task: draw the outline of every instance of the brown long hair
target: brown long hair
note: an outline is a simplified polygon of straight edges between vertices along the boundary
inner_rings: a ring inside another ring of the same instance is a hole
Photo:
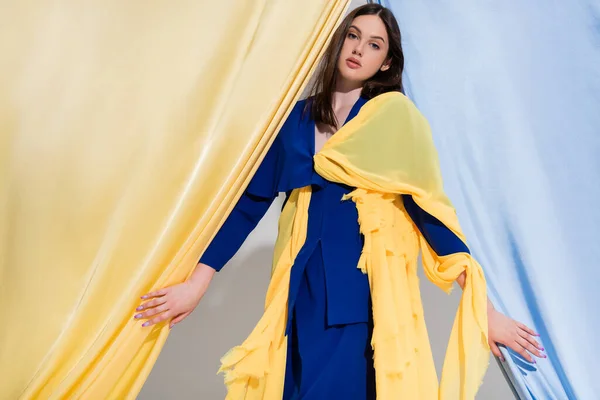
[[[348,31],[355,18],[364,15],[376,15],[380,17],[385,26],[389,39],[389,51],[386,59],[391,61],[390,68],[385,71],[378,71],[375,75],[365,82],[361,92],[361,96],[369,99],[386,92],[403,90],[402,81],[402,74],[404,66],[404,57],[401,44],[401,34],[397,21],[390,10],[378,4],[366,4],[351,11],[336,30],[324,54],[314,78],[314,82],[311,87],[310,93],[313,97],[306,105],[306,110],[310,111],[312,119],[319,123],[337,127],[338,123],[333,108],[333,93],[338,75],[337,63]]]

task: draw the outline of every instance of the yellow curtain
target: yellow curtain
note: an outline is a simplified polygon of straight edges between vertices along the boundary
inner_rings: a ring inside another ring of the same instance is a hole
[[[49,0],[4,2],[0,20],[0,302],[0,399],[123,399],[136,397],[168,334],[167,325],[145,330],[132,318],[142,292],[183,281],[247,183],[302,88],[349,1],[306,0],[144,1],[87,1]]]

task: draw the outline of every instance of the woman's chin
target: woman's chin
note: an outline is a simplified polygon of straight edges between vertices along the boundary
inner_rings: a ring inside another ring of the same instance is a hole
[[[365,75],[356,70],[351,69],[347,67],[345,68],[340,68],[339,72],[339,76],[345,83],[350,84],[355,84],[361,86],[366,79],[363,75]]]

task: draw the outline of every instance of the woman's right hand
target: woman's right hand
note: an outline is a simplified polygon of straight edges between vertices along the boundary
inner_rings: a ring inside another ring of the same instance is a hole
[[[142,326],[150,326],[171,319],[170,328],[184,319],[195,309],[204,295],[214,275],[215,270],[204,264],[198,264],[191,277],[185,282],[178,284],[149,293],[141,297],[143,300],[147,300],[136,309],[135,319],[147,320]]]

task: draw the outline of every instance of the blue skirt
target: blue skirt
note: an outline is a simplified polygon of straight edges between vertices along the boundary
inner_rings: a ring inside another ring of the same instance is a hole
[[[283,400],[319,400],[324,399],[375,400],[375,375],[373,365],[373,354],[370,344],[373,322],[328,326],[326,315],[326,292],[324,266],[320,244],[319,244],[304,267],[304,272],[292,314],[291,328],[288,334],[288,348]]]

